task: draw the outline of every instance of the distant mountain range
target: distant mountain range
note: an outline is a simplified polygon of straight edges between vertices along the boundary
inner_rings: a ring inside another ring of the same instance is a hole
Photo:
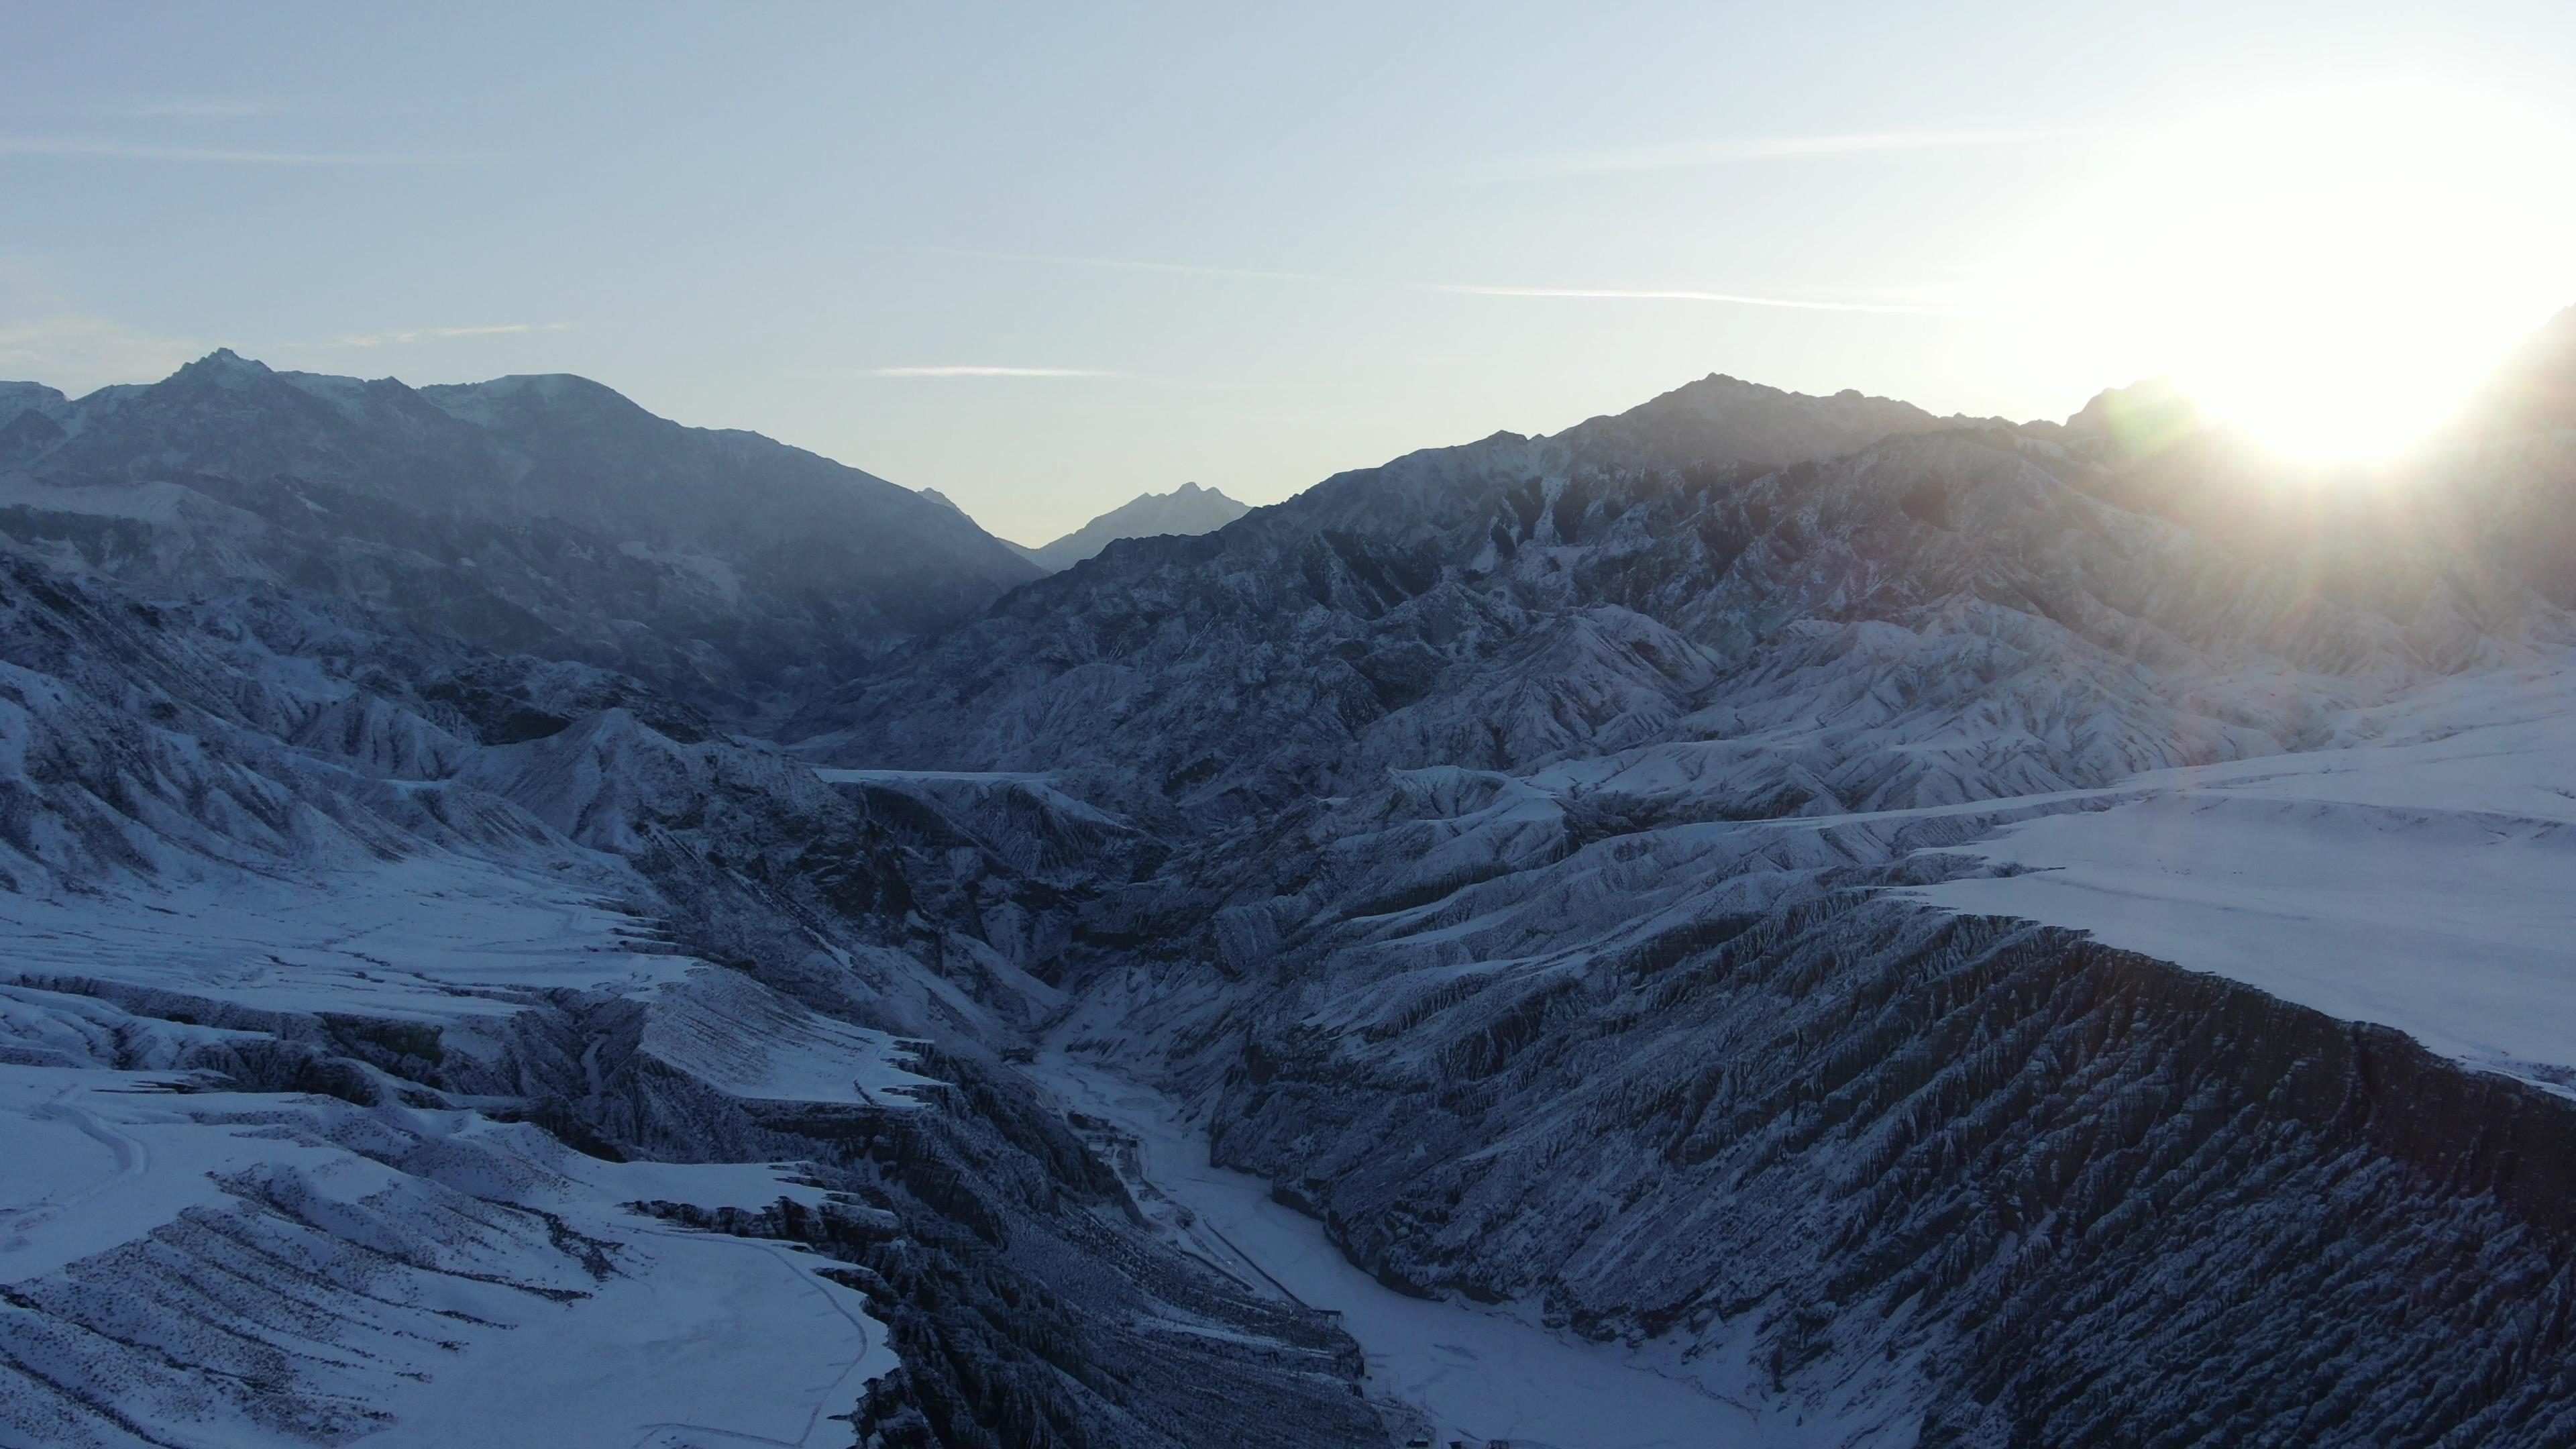
[[[328,595],[485,650],[581,660],[624,671],[723,717],[749,719],[804,679],[838,677],[888,641],[955,623],[1041,571],[957,511],[873,476],[752,433],[688,428],[650,414],[603,385],[563,374],[414,389],[399,382],[277,371],[223,349],[152,385],[108,388],[76,400],[39,385],[0,384],[0,498],[28,546],[156,595],[255,584]]]
[[[1172,535],[1198,535],[1218,529],[1249,512],[1248,507],[1217,490],[1204,489],[1192,481],[1166,494],[1146,493],[1089,521],[1082,527],[1047,544],[1032,548],[1013,545],[1021,554],[1051,574],[1099,554],[1108,544],[1122,539]]]

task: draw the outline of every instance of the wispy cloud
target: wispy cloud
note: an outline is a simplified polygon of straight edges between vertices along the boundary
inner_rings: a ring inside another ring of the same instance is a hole
[[[878,377],[1001,377],[1024,378],[1103,378],[1120,376],[1113,372],[1092,369],[1044,367],[975,365],[882,366],[865,370],[863,375]]]
[[[1317,281],[1326,279],[1314,273],[1207,265],[1162,261],[1030,253],[954,247],[912,246],[897,249],[917,254],[1119,270],[1267,280]]]
[[[1752,162],[2027,144],[2050,139],[2065,133],[2041,130],[1891,132],[1776,138],[1712,138],[1581,151],[1549,152],[1500,164],[1481,174],[1488,180],[1514,180],[1538,177],[1647,172]]]
[[[41,268],[21,259],[0,257],[0,377],[40,381],[76,395],[106,384],[155,380],[210,349],[202,342],[159,335],[90,312],[54,284]]]
[[[415,343],[419,341],[570,330],[574,324],[565,322],[543,324],[517,323],[416,328],[402,331],[351,335],[322,342],[294,342],[279,344],[284,347],[300,349],[366,348]]]
[[[1921,305],[1789,298],[1692,290],[1671,290],[1494,286],[1453,284],[1425,284],[1424,290],[1449,294],[1504,297],[1674,301],[1819,311],[1936,316],[1956,315],[1951,309]]]
[[[109,319],[80,314],[58,314],[0,326],[0,377],[41,381],[75,396],[108,383],[154,381],[208,350],[204,344],[150,334]]]
[[[120,113],[137,118],[188,121],[220,121],[244,119],[280,114],[287,109],[283,102],[270,99],[232,99],[201,98],[197,99],[172,99],[141,103],[127,108]]]
[[[487,158],[469,154],[367,152],[338,153],[165,145],[79,137],[0,135],[0,156],[79,158],[163,162],[332,167],[442,165],[464,164]]]

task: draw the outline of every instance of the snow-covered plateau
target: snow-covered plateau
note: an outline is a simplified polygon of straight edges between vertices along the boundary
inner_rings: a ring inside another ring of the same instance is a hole
[[[2144,390],[2109,394],[2064,425],[1937,417],[1885,398],[1800,396],[1717,376],[1561,433],[1417,452],[1202,531],[1121,538],[1048,575],[941,502],[751,435],[682,429],[574,377],[426,389],[282,372],[221,352],[149,387],[0,394],[0,1445],[1306,1446],[1453,1443],[1549,1449],[2576,1445],[2576,527],[2576,419],[2511,397],[2373,476],[2302,475]]]
[[[2576,714],[2576,669],[2566,662],[2458,679],[2360,719],[2372,736],[2356,746],[2135,776],[2094,806],[2021,820],[1964,849],[2013,873],[1947,881],[1919,894],[1951,909],[2064,925],[2124,949],[2228,976],[2343,1019],[2393,1026],[2440,1053],[2566,1091],[2576,1082]]]

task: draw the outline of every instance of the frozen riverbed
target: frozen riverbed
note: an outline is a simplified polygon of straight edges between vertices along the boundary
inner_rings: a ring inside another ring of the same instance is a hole
[[[1709,1358],[1666,1372],[1678,1355],[1637,1352],[1560,1335],[1533,1321],[1529,1309],[1410,1297],[1388,1288],[1345,1258],[1314,1219],[1274,1200],[1263,1179],[1210,1165],[1206,1140],[1170,1097],[1120,1078],[1091,1061],[1052,1049],[1027,1068],[1073,1111],[1107,1123],[1135,1142],[1134,1160],[1121,1164],[1141,1204],[1176,1242],[1256,1289],[1336,1312],[1366,1352],[1370,1393],[1428,1428],[1436,1444],[1503,1442],[1529,1449],[1726,1449],[1730,1446],[1823,1446],[1845,1443],[1852,1426],[1757,1410],[1726,1388],[1743,1377],[1742,1363]]]

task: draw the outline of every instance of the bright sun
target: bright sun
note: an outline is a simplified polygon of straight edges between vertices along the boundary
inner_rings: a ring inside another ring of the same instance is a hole
[[[2106,383],[2157,372],[2172,376],[2216,415],[2286,453],[2317,462],[2366,462],[2398,450],[2442,421],[2512,345],[2576,296],[2576,133],[2554,118],[2456,89],[2405,87],[2318,92],[2219,110],[2137,141],[2105,181],[2049,223],[2010,285],[2053,366],[2092,366]]]

